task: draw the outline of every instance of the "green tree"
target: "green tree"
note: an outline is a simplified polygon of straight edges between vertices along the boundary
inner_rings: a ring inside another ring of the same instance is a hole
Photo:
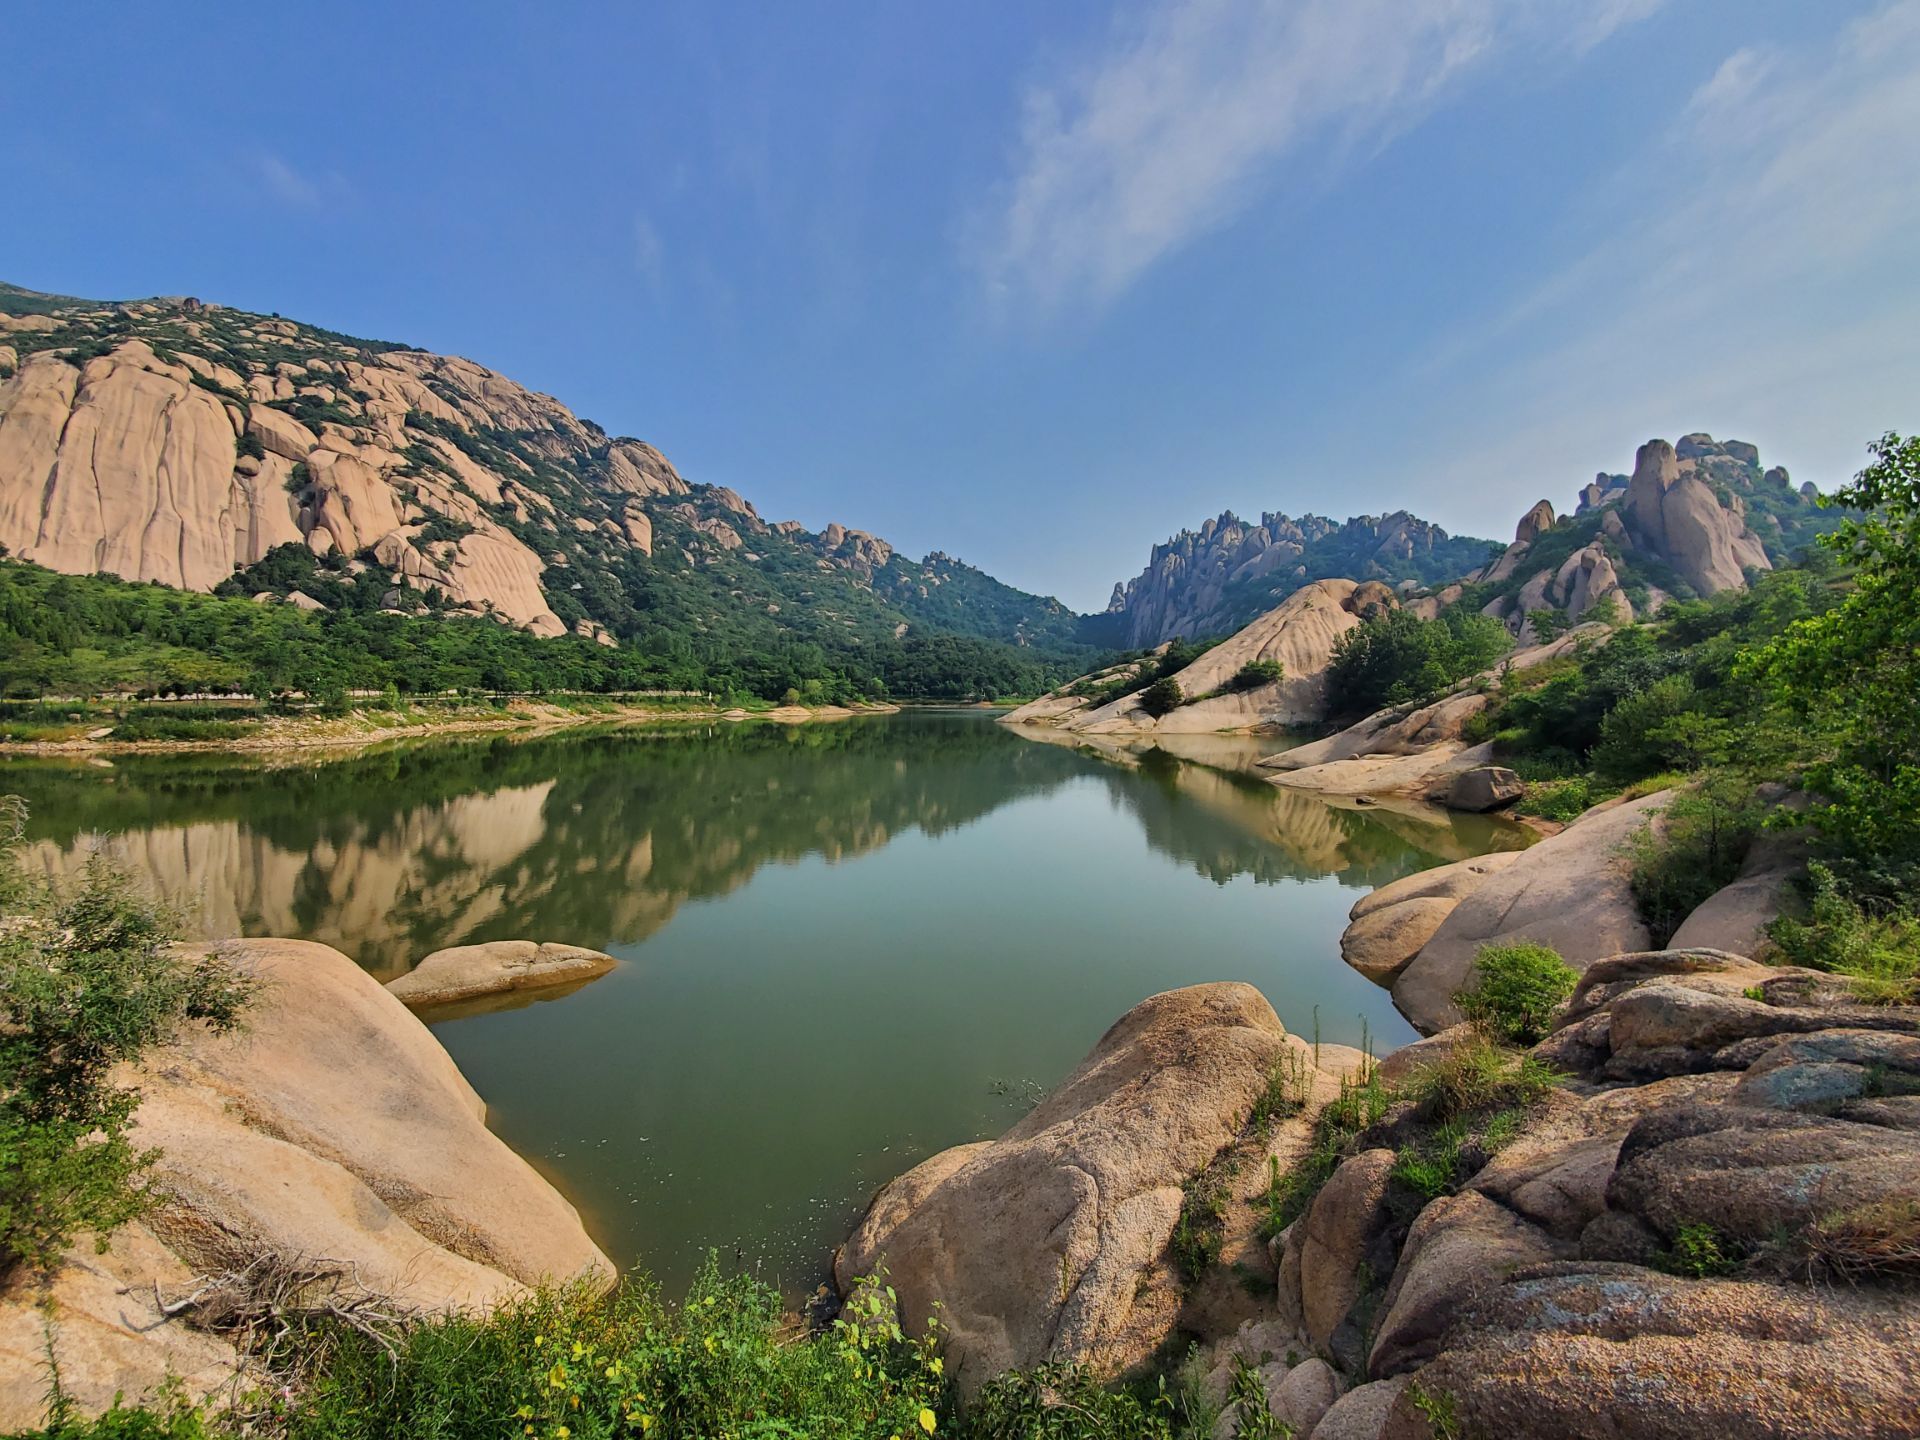
[[[114,1072],[195,1021],[226,1030],[238,1021],[250,984],[212,957],[183,958],[171,947],[178,928],[171,910],[142,893],[101,854],[90,859],[78,882],[62,893],[26,875],[17,861],[25,808],[10,796],[0,803],[0,913],[10,918],[0,929],[0,1275],[18,1265],[49,1266],[82,1229],[101,1237],[146,1208],[143,1175],[153,1161],[128,1139],[139,1092],[117,1081]]]
[[[1784,704],[1819,736],[1820,753],[1806,777],[1822,798],[1812,817],[1856,872],[1875,872],[1898,888],[1920,865],[1920,651],[1920,438],[1888,433],[1869,448],[1874,461],[1828,502],[1865,510],[1819,542],[1854,566],[1854,589],[1832,610],[1792,624],[1780,637],[1741,663],[1740,672],[1773,682]]]
[[[1163,716],[1180,707],[1185,701],[1184,693],[1178,681],[1169,676],[1158,680],[1141,692],[1139,704],[1148,715],[1156,717]]]

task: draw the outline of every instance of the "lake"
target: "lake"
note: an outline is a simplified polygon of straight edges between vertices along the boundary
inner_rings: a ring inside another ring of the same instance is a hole
[[[488,1103],[495,1130],[562,1186],[617,1263],[648,1267],[675,1293],[709,1246],[791,1291],[811,1288],[874,1188],[937,1149],[999,1133],[1070,1070],[1115,1019],[1149,993],[1201,980],[1242,979],[1260,987],[1292,1031],[1385,1050],[1415,1037],[1381,991],[1341,963],[1337,943],[1349,906],[1370,888],[1430,865],[1527,842],[1521,829],[1481,817],[1338,807],[1259,779],[1250,762],[1285,742],[1241,737],[1170,737],[1168,748],[1104,753],[1011,731],[981,712],[918,711],[801,727],[714,724],[416,744],[348,757],[167,755],[0,760],[0,791],[27,796],[35,862],[66,871],[99,833],[164,890],[193,900],[196,933],[290,935],[336,945],[384,980],[440,946],[504,937],[570,942],[610,951],[625,963],[571,994],[436,1020],[435,1032]]]

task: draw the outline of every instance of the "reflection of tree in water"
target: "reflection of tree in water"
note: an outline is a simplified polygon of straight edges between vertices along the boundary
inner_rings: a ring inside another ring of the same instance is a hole
[[[1264,881],[1335,874],[1368,886],[1437,859],[1489,848],[1440,826],[1397,831],[1380,819],[1152,751],[1124,768],[1075,748],[1031,744],[980,717],[908,714],[881,721],[787,728],[725,725],[407,746],[343,759],[265,765],[232,757],[132,756],[108,770],[84,765],[13,766],[5,786],[29,794],[42,864],[64,869],[86,832],[115,833],[134,863],[172,892],[201,894],[209,932],[295,933],[334,943],[382,975],[400,970],[429,949],[464,941],[525,936],[598,944],[638,942],[664,925],[683,901],[731,892],[765,863],[865,854],[910,828],[936,835],[1077,777],[1097,775],[1138,820],[1153,847],[1219,881],[1247,872]]]

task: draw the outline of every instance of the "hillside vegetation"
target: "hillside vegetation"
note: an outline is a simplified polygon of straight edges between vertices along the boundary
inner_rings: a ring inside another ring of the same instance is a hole
[[[196,667],[179,650],[207,657],[200,669],[227,685],[437,688],[489,667],[527,687],[611,688],[661,683],[777,698],[790,688],[829,699],[888,694],[964,698],[1042,691],[1100,658],[1066,605],[1017,590],[941,552],[915,562],[862,530],[768,522],[734,491],[688,481],[651,445],[607,433],[557,402],[469,361],[189,300],[109,305],[5,289],[0,298],[0,545],[16,557],[77,577],[93,573],[304,608],[323,620],[249,621],[221,608],[135,604],[113,589],[61,590],[65,641],[14,623],[0,644],[34,643],[42,653],[14,687],[88,686],[101,650],[117,662],[103,683],[162,689]],[[529,635],[639,653],[609,658],[467,633],[441,643],[397,621],[485,620]],[[136,652],[149,641],[160,668],[145,672]]]

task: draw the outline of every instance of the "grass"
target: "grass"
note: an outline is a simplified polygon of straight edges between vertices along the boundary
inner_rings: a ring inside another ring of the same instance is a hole
[[[1857,998],[1866,1003],[1889,1005],[1910,1004],[1920,1000],[1920,917],[1905,908],[1886,903],[1867,905],[1845,894],[1833,870],[1817,861],[1808,867],[1805,914],[1782,916],[1767,931],[1781,961],[1848,977]]]
[[[1694,1279],[1724,1277],[1736,1273],[1741,1267],[1741,1259],[1732,1245],[1714,1225],[1701,1222],[1680,1225],[1668,1246],[1653,1257],[1655,1267],[1672,1274]]]
[[[1825,1215],[1809,1226],[1802,1239],[1809,1256],[1836,1275],[1853,1281],[1881,1276],[1920,1277],[1920,1201],[1909,1197],[1897,1197]]]

